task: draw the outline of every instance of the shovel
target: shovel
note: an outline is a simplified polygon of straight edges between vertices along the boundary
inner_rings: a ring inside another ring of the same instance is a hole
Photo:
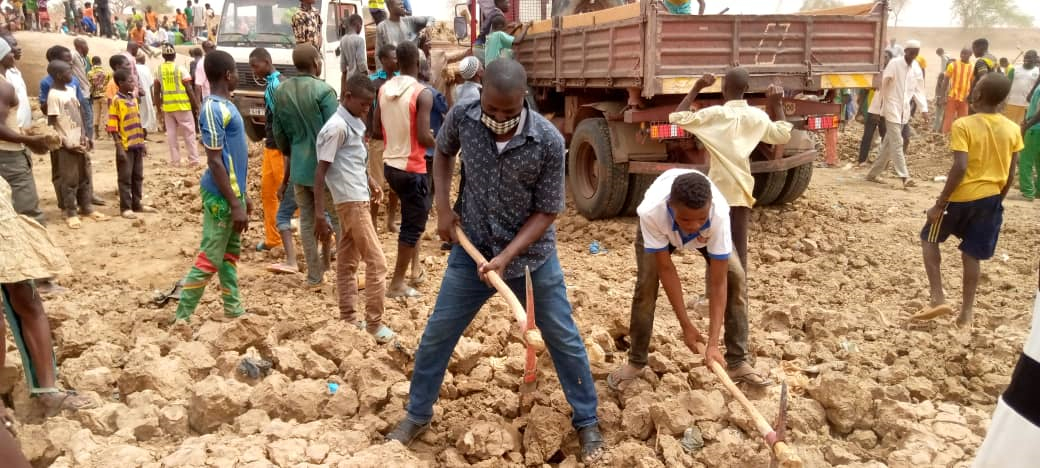
[[[522,338],[528,349],[528,362],[532,354],[545,349],[545,343],[539,330],[534,326],[533,313],[533,300],[529,299],[529,308],[525,309],[511,289],[497,273],[491,271],[485,275],[491,284],[503,297],[512,311],[522,333]],[[464,233],[459,225],[454,227],[458,241],[463,248],[478,265],[487,263],[486,259]],[[528,298],[532,295],[529,276],[528,277]]]

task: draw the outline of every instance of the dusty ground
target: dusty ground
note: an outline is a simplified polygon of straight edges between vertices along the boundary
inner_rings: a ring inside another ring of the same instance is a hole
[[[217,285],[210,286],[188,333],[170,333],[173,305],[159,310],[148,304],[154,290],[167,287],[188,269],[199,240],[198,170],[168,168],[166,144],[153,140],[146,164],[145,196],[161,213],[135,221],[116,218],[71,232],[59,221],[46,158],[36,157],[37,182],[52,234],[69,256],[76,273],[61,279],[70,293],[47,301],[63,385],[96,397],[98,408],[41,421],[27,396],[20,361],[9,339],[7,366],[0,371],[0,394],[19,416],[22,448],[37,466],[73,467],[462,466],[576,465],[577,442],[567,423],[569,411],[548,357],[541,356],[534,408],[520,408],[518,393],[523,351],[503,302],[494,299],[469,328],[450,365],[433,427],[409,451],[381,437],[403,414],[413,351],[435,297],[447,254],[429,249],[425,258],[431,277],[421,288],[422,299],[389,303],[385,317],[401,338],[402,349],[376,345],[369,336],[339,321],[332,285],[317,294],[301,289],[303,277],[273,276],[262,269],[275,257],[246,249],[239,268],[248,316],[231,322],[222,321]],[[996,398],[1006,385],[1026,333],[1036,277],[1037,206],[1009,199],[996,259],[984,264],[973,332],[955,329],[950,318],[910,326],[905,317],[926,303],[926,285],[917,239],[924,212],[941,188],[931,177],[945,173],[949,158],[938,137],[918,137],[911,151],[910,168],[921,185],[909,191],[863,182],[861,170],[819,169],[805,197],[789,206],[754,210],[750,250],[751,343],[759,366],[791,386],[789,440],[809,466],[882,467],[967,466],[980,444]],[[601,379],[625,358],[629,303],[635,272],[631,249],[635,219],[588,222],[569,209],[559,222],[559,250],[577,320],[590,353],[600,398],[600,417],[610,450],[602,462],[607,466],[766,467],[768,456],[747,415],[682,343],[667,302],[661,298],[649,372],[623,395],[611,392]],[[99,194],[114,204],[116,182],[112,142],[103,139],[94,154],[95,187]],[[691,301],[703,292],[703,265],[697,256],[686,255],[679,261]],[[953,242],[944,246],[947,292],[959,303],[959,255]],[[251,379],[235,370],[244,356],[261,356],[274,362],[274,369],[263,379]],[[765,415],[775,414],[779,387],[747,393]],[[690,426],[703,433],[704,448],[688,455],[677,441]],[[852,123],[841,139],[843,160],[851,159],[862,127]],[[245,238],[250,246],[262,237],[258,211]],[[251,193],[258,200],[259,158],[252,160]],[[587,247],[595,239],[610,252],[591,257]],[[395,253],[391,237],[383,236],[389,259]],[[328,382],[340,384],[331,396]]]

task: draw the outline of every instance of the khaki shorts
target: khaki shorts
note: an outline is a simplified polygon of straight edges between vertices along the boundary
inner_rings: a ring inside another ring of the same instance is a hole
[[[386,182],[384,172],[383,154],[385,150],[385,144],[384,140],[370,139],[367,144],[367,148],[369,157],[368,162],[368,171],[370,176],[378,183],[381,188],[386,188]]]

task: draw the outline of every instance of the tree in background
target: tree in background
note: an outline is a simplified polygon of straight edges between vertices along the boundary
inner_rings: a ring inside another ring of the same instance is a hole
[[[839,0],[804,0],[800,11],[804,11],[824,9],[834,8],[843,6],[843,2]]]
[[[955,17],[964,28],[988,27],[1001,26],[1028,27],[1033,25],[1034,18],[1020,11],[1014,0],[953,0],[953,12]]]
[[[891,11],[892,23],[893,26],[897,26],[899,21],[899,17],[904,9],[910,2],[910,0],[889,0],[889,6]]]
[[[144,12],[149,5],[157,14],[168,14],[174,11],[169,5],[166,0],[140,0],[136,2],[138,10]],[[177,4],[183,7],[183,0]],[[132,5],[134,2],[128,2]]]

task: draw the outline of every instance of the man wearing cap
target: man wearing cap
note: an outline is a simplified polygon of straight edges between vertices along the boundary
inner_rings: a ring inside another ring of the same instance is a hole
[[[902,179],[904,188],[912,187],[914,183],[909,174],[906,164],[904,149],[903,127],[909,123],[911,116],[911,103],[914,102],[926,121],[928,109],[924,89],[924,74],[916,60],[920,50],[920,41],[910,40],[904,44],[903,59],[897,58],[890,61],[883,72],[881,86],[876,98],[881,100],[882,117],[885,121],[886,131],[877,159],[866,177],[868,181],[881,183],[878,178],[889,162],[893,162],[896,175]]]
[[[481,91],[481,82],[483,74],[482,67],[479,60],[473,56],[469,56],[461,61],[459,67],[459,74],[465,81],[455,87],[453,98],[453,105],[457,105],[465,101],[472,100],[479,100]]]
[[[177,53],[173,45],[165,42],[161,47],[161,52],[164,62],[159,67],[156,74],[155,93],[156,103],[163,112],[167,141],[170,148],[171,165],[176,166],[180,165],[180,154],[178,142],[178,135],[182,138],[188,153],[189,163],[193,166],[200,164],[197,148],[192,107],[199,108],[199,103],[193,91],[193,85],[190,75],[187,70],[175,63]]]

